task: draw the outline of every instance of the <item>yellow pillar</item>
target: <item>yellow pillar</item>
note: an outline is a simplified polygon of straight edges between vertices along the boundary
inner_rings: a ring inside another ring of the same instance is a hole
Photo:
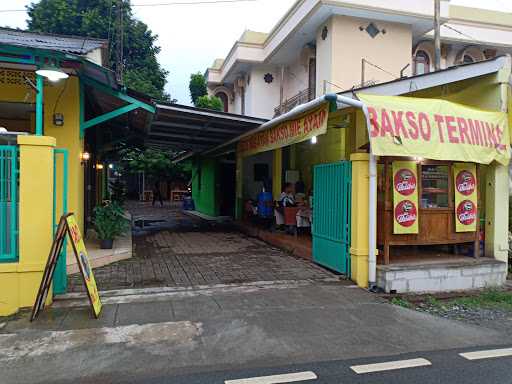
[[[51,137],[39,136],[19,136],[18,141],[20,157],[19,176],[19,262],[0,264],[0,316],[5,316],[17,312],[19,308],[33,306],[52,242],[53,183],[53,150],[55,146],[55,139]],[[47,302],[51,303],[51,291]]]
[[[278,200],[281,193],[282,185],[282,148],[278,148],[274,150],[273,157],[273,171],[272,169],[273,177],[273,182],[272,187],[273,196],[274,200]]]
[[[509,211],[509,178],[508,167],[495,163],[489,165],[486,175],[487,180],[486,184],[485,203],[485,214],[486,218],[485,229],[485,256],[493,258],[501,261],[508,262],[508,237],[509,219],[508,215]]]
[[[350,250],[351,258],[351,279],[356,282],[358,286],[365,288],[368,287],[368,230],[369,222],[368,218],[369,214],[368,208],[369,188],[369,154],[365,153],[355,153],[350,156],[352,164],[352,198],[351,209],[352,213],[351,218],[351,246]]]

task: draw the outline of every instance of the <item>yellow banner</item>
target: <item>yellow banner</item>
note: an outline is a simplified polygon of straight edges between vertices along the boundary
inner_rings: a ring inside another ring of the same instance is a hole
[[[73,214],[69,214],[66,218],[68,229],[72,244],[79,266],[81,272],[84,278],[89,298],[96,318],[99,316],[102,306],[93,273],[88,257],[87,252],[79,227]]]
[[[249,156],[254,154],[279,148],[305,141],[313,137],[326,133],[329,107],[328,102],[320,107],[293,120],[286,121],[278,125],[254,134],[240,140],[238,144],[237,151],[241,156]]]
[[[358,96],[368,107],[370,123],[370,138],[372,153],[382,156],[413,156],[439,160],[445,160],[464,161],[488,164],[495,160],[504,165],[508,165],[510,158],[510,142],[507,115],[502,112],[495,112],[476,109],[439,99],[431,99],[390,96],[382,96],[358,94]]]
[[[393,193],[394,219],[393,234],[417,234],[419,230],[418,219],[418,186],[417,163],[413,161],[394,161],[392,164],[393,180]]]
[[[453,166],[453,170],[455,198],[455,214],[456,232],[473,232],[477,230],[478,211],[477,206],[477,188],[476,165],[469,163],[455,163]]]

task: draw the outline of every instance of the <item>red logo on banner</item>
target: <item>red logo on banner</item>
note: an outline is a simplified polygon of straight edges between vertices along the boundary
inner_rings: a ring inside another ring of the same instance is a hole
[[[395,219],[401,226],[408,227],[412,226],[415,222],[417,218],[417,210],[415,205],[412,201],[408,200],[404,200],[397,204],[395,208]]]
[[[457,217],[460,223],[464,225],[471,225],[476,219],[476,209],[475,205],[472,201],[468,200],[464,200],[458,205],[457,210]]]
[[[476,185],[476,181],[474,176],[470,171],[462,170],[457,174],[456,179],[456,187],[457,191],[463,195],[467,196],[472,194],[475,190]]]
[[[394,186],[397,192],[405,196],[411,195],[415,191],[417,183],[416,178],[414,174],[411,170],[404,168],[395,173],[394,180]]]

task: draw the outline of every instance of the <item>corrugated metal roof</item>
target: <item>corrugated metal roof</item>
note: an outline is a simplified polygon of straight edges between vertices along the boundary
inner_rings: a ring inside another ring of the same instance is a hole
[[[80,55],[84,55],[93,50],[107,45],[107,40],[79,37],[47,34],[2,28],[0,28],[0,44],[5,44],[15,46],[54,50],[58,51]]]

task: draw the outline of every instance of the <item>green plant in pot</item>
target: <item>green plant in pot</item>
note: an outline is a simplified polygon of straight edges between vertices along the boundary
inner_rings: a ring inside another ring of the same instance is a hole
[[[125,218],[123,209],[116,202],[106,202],[103,206],[99,206],[94,209],[94,216],[93,223],[99,239],[101,249],[112,249],[114,239],[124,234],[129,228],[129,220]]]

